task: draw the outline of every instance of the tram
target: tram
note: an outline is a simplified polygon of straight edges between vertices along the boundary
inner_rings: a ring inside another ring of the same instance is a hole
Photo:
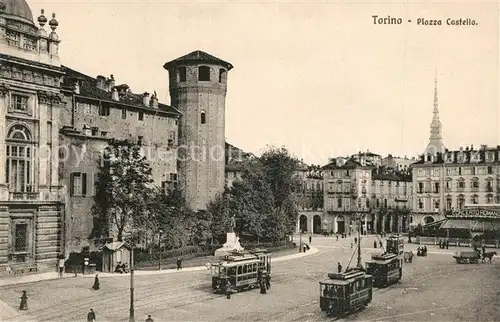
[[[212,289],[216,292],[224,292],[227,281],[229,280],[232,288],[238,291],[255,288],[259,286],[261,273],[263,271],[267,273],[270,278],[271,272],[271,253],[265,250],[257,250],[253,251],[236,252],[228,254],[223,260],[215,263],[211,263],[210,267],[212,282]]]
[[[386,252],[389,253],[395,254],[398,256],[403,256],[404,252],[404,237],[400,235],[392,235],[387,238],[386,245]]]
[[[329,273],[326,280],[319,282],[320,288],[320,309],[333,316],[341,317],[362,309],[372,300],[372,276],[367,274],[358,268],[354,268],[342,273]]]
[[[402,277],[402,263],[399,257],[395,254],[387,253],[382,254],[373,254],[371,260],[365,262],[366,268],[367,273],[373,276],[373,286],[378,287],[386,287],[395,283],[399,281]]]

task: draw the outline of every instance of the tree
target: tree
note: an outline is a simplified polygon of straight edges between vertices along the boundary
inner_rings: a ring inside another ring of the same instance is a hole
[[[297,203],[294,193],[300,190],[300,183],[295,174],[298,168],[299,160],[289,154],[288,150],[283,147],[281,148],[269,147],[259,159],[263,170],[264,179],[268,184],[272,193],[274,204],[274,217],[278,226],[282,227],[284,235],[293,233],[296,223],[296,219],[298,214]]]
[[[93,213],[95,225],[93,236],[108,236],[115,230],[117,240],[122,241],[125,233],[130,233],[135,227],[143,227],[148,224],[147,205],[148,195],[150,194],[152,181],[151,176],[152,170],[146,158],[141,155],[140,147],[125,140],[111,140],[106,148],[100,161],[98,179],[94,201]]]

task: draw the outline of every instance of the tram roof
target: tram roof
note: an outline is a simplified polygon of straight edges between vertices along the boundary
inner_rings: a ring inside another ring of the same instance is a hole
[[[356,278],[352,278],[344,280],[338,279],[326,279],[322,281],[320,281],[320,284],[327,285],[334,285],[341,286],[348,285],[356,281],[360,280],[359,276]],[[364,278],[371,278],[371,275],[366,274],[365,273]]]
[[[212,266],[233,267],[245,264],[253,264],[258,263],[261,261],[258,259],[246,259],[248,260],[232,261],[225,261],[217,263],[212,264]]]

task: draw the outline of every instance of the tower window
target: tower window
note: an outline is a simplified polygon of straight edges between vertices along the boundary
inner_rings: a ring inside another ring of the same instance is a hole
[[[180,67],[178,68],[179,82],[185,82],[186,80],[186,67]]]
[[[199,71],[198,80],[201,81],[210,81],[210,68],[206,66],[201,66],[200,68],[199,66]]]
[[[201,124],[205,124],[206,122],[206,113],[207,112],[203,111],[201,113]]]
[[[226,81],[226,70],[222,69],[220,69],[219,72],[219,83],[225,83]]]
[[[144,113],[143,112],[139,112],[138,115],[138,119],[139,121],[143,121],[144,117]]]

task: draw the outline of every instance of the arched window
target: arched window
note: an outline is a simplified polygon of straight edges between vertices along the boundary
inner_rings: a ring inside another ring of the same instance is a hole
[[[199,67],[199,71],[198,80],[201,81],[210,81],[210,68],[206,66],[201,66]]]
[[[201,111],[200,118],[201,124],[206,124],[206,113],[205,111]]]
[[[226,75],[227,77],[226,72],[227,74],[226,70],[222,69],[220,69],[219,72],[219,83],[226,83]]]
[[[186,80],[186,72],[187,74],[186,67],[184,66],[180,67],[179,67],[177,71],[178,73],[179,82],[185,82]]]
[[[6,140],[6,181],[9,185],[9,190],[13,192],[33,192],[32,182],[33,184],[33,150],[32,137],[30,131],[24,125],[15,125],[10,128]]]

